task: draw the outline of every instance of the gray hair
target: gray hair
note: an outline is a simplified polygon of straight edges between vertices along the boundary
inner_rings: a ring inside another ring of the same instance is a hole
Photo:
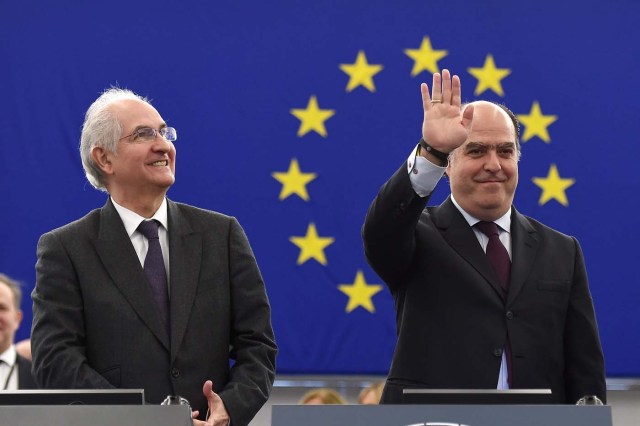
[[[20,310],[22,294],[20,283],[12,279],[6,275],[0,272],[0,283],[3,283],[7,285],[11,291],[13,295],[14,302],[16,310]]]
[[[122,132],[122,127],[115,114],[110,107],[114,103],[121,100],[139,100],[150,104],[149,100],[136,94],[130,90],[117,87],[111,87],[103,92],[92,104],[87,110],[82,130],[79,148],[83,167],[88,180],[96,189],[107,192],[103,179],[102,171],[94,161],[91,153],[95,147],[101,147],[114,154]]]

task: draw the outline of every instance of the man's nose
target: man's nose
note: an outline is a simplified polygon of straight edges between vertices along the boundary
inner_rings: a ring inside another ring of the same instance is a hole
[[[485,170],[496,172],[494,171],[499,171],[501,168],[500,159],[496,151],[497,150],[492,149],[487,152],[485,164],[485,166],[484,164]]]
[[[155,150],[164,152],[168,152],[170,151],[172,146],[172,142],[167,140],[166,138],[159,134],[158,133],[155,139],[152,143],[152,149]]]

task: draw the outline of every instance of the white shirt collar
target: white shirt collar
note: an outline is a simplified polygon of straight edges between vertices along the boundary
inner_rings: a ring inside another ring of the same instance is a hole
[[[11,345],[8,349],[1,354],[0,355],[0,360],[5,362],[8,366],[13,366],[16,361],[17,357],[17,353],[15,349],[15,345]]]
[[[113,204],[122,220],[128,235],[131,239],[132,234],[136,231],[141,222],[147,219],[132,211],[120,205],[111,198]],[[168,231],[168,211],[166,197],[163,200],[161,205],[151,218],[156,220],[162,224],[164,228]]]
[[[495,223],[505,232],[510,233],[511,217],[511,212],[512,208],[510,207],[506,213],[501,217],[493,221]],[[472,227],[481,220],[474,217],[466,212],[457,202],[451,193],[451,198],[453,203],[463,216],[468,223]]]

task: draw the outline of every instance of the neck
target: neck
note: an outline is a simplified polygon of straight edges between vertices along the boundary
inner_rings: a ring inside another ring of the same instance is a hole
[[[1,354],[8,350],[11,346],[11,342],[7,342],[9,343],[2,344],[0,347],[0,354]]]
[[[110,194],[113,200],[122,206],[138,214],[139,215],[148,219],[152,217],[159,209],[166,195],[166,191],[158,196],[146,196],[127,197],[122,194]]]

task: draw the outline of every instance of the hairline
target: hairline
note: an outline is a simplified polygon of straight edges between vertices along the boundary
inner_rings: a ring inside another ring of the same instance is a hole
[[[18,281],[14,280],[5,274],[0,273],[0,284],[4,284],[9,288],[12,293],[14,302],[14,306],[16,310],[21,310],[21,306],[22,292],[20,283]]]
[[[86,178],[94,188],[106,192],[106,188],[102,172],[93,159],[92,153],[95,147],[101,147],[115,154],[118,141],[122,134],[122,125],[112,107],[121,101],[130,100],[140,101],[152,106],[150,100],[146,97],[141,96],[128,89],[114,86],[104,90],[101,94],[89,107],[86,111],[82,129],[79,149],[82,163]]]

